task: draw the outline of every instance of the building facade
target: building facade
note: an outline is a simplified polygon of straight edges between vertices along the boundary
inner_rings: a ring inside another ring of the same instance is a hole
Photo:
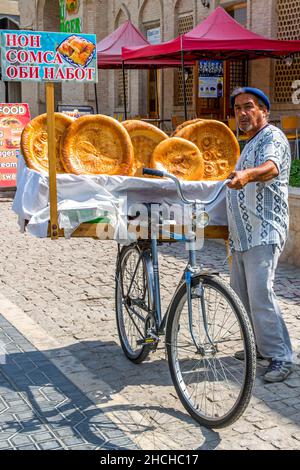
[[[20,19],[19,6],[17,0],[1,0],[0,5],[0,30],[11,29],[19,29]],[[21,101],[21,83],[5,83],[0,80],[0,99],[0,103],[5,102],[17,102]],[[0,78],[1,80],[1,68],[0,70]]]
[[[157,41],[167,41],[182,33],[187,32],[204,19],[218,6],[222,6],[238,21],[251,30],[271,38],[288,39],[300,39],[300,0],[249,0],[245,1],[207,0],[80,0],[83,4],[83,33],[96,33],[98,42],[127,20],[131,20],[149,39],[153,38]],[[248,62],[233,62],[225,64],[227,86],[226,90],[227,96],[226,102],[221,98],[198,98],[197,71],[189,74],[186,82],[189,116],[202,115],[210,117],[225,118],[231,114],[228,97],[231,90],[236,86],[246,84],[261,88],[270,96],[272,103],[272,119],[280,119],[281,113],[300,111],[300,104],[292,102],[293,89],[292,84],[300,76],[300,59],[295,59],[290,66],[283,61],[266,59]],[[153,116],[158,113],[163,117],[183,114],[183,91],[181,74],[178,70],[166,69],[158,72],[157,85],[158,91],[156,92],[154,72],[127,70],[126,84],[128,95],[128,113],[132,116]],[[25,29],[59,31],[59,0],[19,0],[20,18],[20,28]],[[114,115],[123,113],[123,96],[122,71],[100,71],[97,89],[100,113]],[[95,105],[94,85],[60,84],[56,86],[56,100],[68,104],[82,104]],[[22,83],[22,99],[30,103],[33,115],[43,112],[45,108],[44,86]]]
[[[162,42],[173,39],[179,34],[189,31],[216,9],[220,5],[240,23],[252,31],[273,39],[300,39],[300,0],[113,0],[80,0],[83,5],[83,32],[96,34],[98,42],[127,20],[131,21],[152,42]],[[263,89],[270,96],[272,107],[271,120],[280,123],[281,115],[300,114],[300,56],[289,61],[269,59],[245,62],[233,62],[224,64],[225,98],[199,98],[198,73],[197,68],[186,76],[188,111],[190,117],[200,116],[224,119],[231,115],[229,96],[234,87],[246,84]],[[156,74],[145,70],[130,70],[126,72],[127,105],[129,117],[142,116],[168,118],[172,116],[183,116],[183,90],[181,73],[173,69],[163,69]],[[60,31],[59,0],[19,0],[17,10],[17,1],[1,0],[0,17],[2,28],[10,28],[49,31]],[[124,118],[122,71],[116,70],[99,70],[99,82],[96,87],[100,113],[114,116],[120,119]],[[0,91],[4,101],[21,101],[29,103],[32,116],[45,112],[45,84],[23,82],[22,84],[1,84]],[[56,85],[55,93],[56,103],[95,106],[95,86],[86,84],[67,83]],[[299,211],[300,191],[295,189],[291,193],[291,211],[292,219],[290,237],[283,259],[300,266],[300,226]]]

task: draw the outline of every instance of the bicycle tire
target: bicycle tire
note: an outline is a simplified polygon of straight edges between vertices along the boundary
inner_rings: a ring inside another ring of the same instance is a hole
[[[166,330],[166,345],[170,372],[176,391],[181,402],[190,415],[201,425],[210,428],[220,428],[230,425],[242,415],[250,400],[255,379],[256,365],[256,353],[254,336],[249,318],[240,300],[233,290],[218,276],[199,274],[192,278],[192,293],[196,292],[198,287],[203,285],[206,306],[214,303],[210,299],[210,289],[220,294],[220,303],[217,310],[223,311],[227,304],[232,310],[237,322],[237,330],[241,337],[240,342],[244,345],[245,357],[244,363],[235,359],[234,354],[224,358],[226,351],[226,341],[216,340],[217,348],[221,350],[223,356],[218,359],[216,351],[214,357],[199,359],[199,351],[196,355],[197,359],[192,362],[178,356],[187,356],[195,353],[196,348],[193,343],[194,351],[186,349],[184,335],[192,341],[189,329],[184,334],[184,317],[180,320],[180,315],[184,316],[184,311],[187,298],[187,287],[185,283],[180,287],[175,296],[170,307]],[[232,397],[225,388],[229,388],[230,382],[218,380],[224,368],[224,374],[228,368],[231,383],[237,375],[237,388],[233,382],[233,391],[240,386],[237,396],[231,407],[225,412],[220,411],[229,401]],[[205,402],[203,407],[203,397],[201,403],[193,397],[195,388],[193,380],[196,384],[196,391],[204,388]],[[220,324],[219,315],[214,314],[214,323],[209,324],[211,337],[216,328],[216,323]],[[227,343],[235,345],[235,338],[233,334],[234,324],[231,325],[232,332],[228,336]],[[218,394],[218,389],[222,387],[227,391],[223,401]],[[203,326],[200,319],[197,326],[200,331]],[[189,372],[188,368],[190,362],[195,365]],[[207,335],[205,332],[206,339],[203,344],[207,345]],[[238,378],[242,377],[240,385]],[[208,407],[213,410],[208,412]]]
[[[142,319],[143,313],[139,310],[140,318],[137,315],[131,322],[136,329],[137,337],[135,338],[134,330],[130,331],[131,325],[126,329],[125,322],[126,313],[130,319],[130,314],[127,307],[125,307],[123,295],[123,290],[121,286],[121,281],[124,289],[124,279],[125,273],[124,264],[128,261],[130,257],[137,259],[141,258],[143,281],[144,283],[142,296],[145,301],[147,296],[148,307],[151,311],[153,300],[153,286],[149,274],[149,270],[152,262],[149,257],[147,257],[137,245],[130,245],[122,248],[120,255],[117,261],[116,274],[115,300],[116,318],[118,333],[122,349],[127,358],[131,361],[138,364],[145,360],[151,351],[151,347],[147,345],[138,345],[137,341],[143,341],[145,338],[145,329],[146,325],[142,325]],[[139,319],[140,323],[138,330],[136,327]],[[144,319],[146,322],[146,314]]]

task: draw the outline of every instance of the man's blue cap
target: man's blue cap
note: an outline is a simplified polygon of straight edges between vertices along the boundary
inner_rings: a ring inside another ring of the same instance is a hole
[[[232,108],[234,107],[235,99],[238,96],[245,93],[248,93],[253,95],[260,99],[266,106],[268,110],[269,111],[271,107],[269,98],[267,96],[262,90],[256,88],[250,87],[242,87],[235,90],[234,90],[231,96],[231,104]]]

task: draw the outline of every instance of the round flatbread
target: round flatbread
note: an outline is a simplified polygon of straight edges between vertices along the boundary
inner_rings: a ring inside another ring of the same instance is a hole
[[[21,148],[24,159],[28,168],[38,171],[43,171],[48,172],[49,167],[48,162],[48,143],[47,120],[47,114],[42,114],[30,121],[24,128],[21,139]],[[55,130],[56,152],[56,169],[57,173],[65,173],[64,167],[61,164],[60,145],[63,134],[73,121],[72,118],[61,113],[55,113]]]
[[[238,159],[240,154],[240,150],[238,142],[235,136],[228,126],[218,121],[212,120],[206,120],[188,126],[179,131],[177,135],[194,143],[198,148],[204,160],[205,166],[203,180],[225,180],[235,168]]]
[[[203,119],[199,118],[194,118],[196,119],[186,121],[181,124],[177,126],[173,133],[172,132],[171,137],[175,137],[181,130],[189,125],[193,124],[197,122],[203,121]]]
[[[116,120],[110,117],[102,115],[88,115],[81,117],[73,122],[66,133],[62,142],[62,162],[66,171],[75,174],[83,174],[94,175],[98,174],[115,175],[131,175],[133,163],[133,147],[129,136],[124,127]]]
[[[155,169],[169,172],[182,180],[195,181],[203,179],[204,169],[204,162],[200,152],[196,145],[184,139],[175,137],[163,141],[154,150],[151,161],[150,166]]]
[[[142,169],[149,167],[151,158],[154,150],[158,144],[164,140],[168,139],[168,136],[154,125],[138,120],[129,120],[122,123],[129,134],[134,148],[134,164],[133,175],[138,177],[142,176]]]

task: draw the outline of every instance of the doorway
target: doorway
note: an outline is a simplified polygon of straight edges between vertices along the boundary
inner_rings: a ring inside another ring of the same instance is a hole
[[[150,119],[151,118],[158,118],[159,116],[159,104],[158,81],[158,71],[156,70],[150,70],[148,73],[148,88],[147,113]]]

